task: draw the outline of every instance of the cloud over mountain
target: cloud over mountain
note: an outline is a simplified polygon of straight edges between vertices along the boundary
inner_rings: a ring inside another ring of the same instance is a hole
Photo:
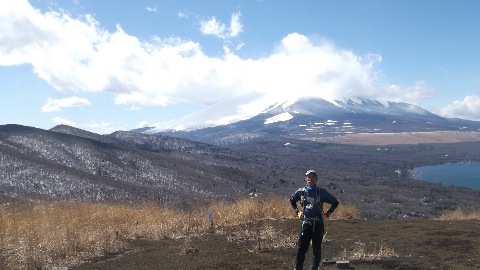
[[[480,96],[476,95],[470,95],[461,100],[456,100],[444,107],[435,111],[440,115],[444,116],[460,118],[469,119],[473,120],[480,121]]]
[[[42,107],[42,112],[50,112],[59,111],[66,107],[81,107],[90,105],[90,103],[87,99],[83,98],[75,97],[69,97],[71,98],[57,99],[48,99],[47,103]]]
[[[0,1],[0,61],[3,96],[4,123],[17,123],[46,128],[62,123],[104,134],[119,130],[128,130],[184,117],[190,113],[203,114],[201,110],[217,104],[237,103],[235,116],[247,117],[252,110],[248,106],[260,106],[254,110],[262,110],[264,96],[271,100],[294,100],[306,97],[317,97],[329,101],[360,98],[383,102],[403,102],[421,106],[442,116],[479,120],[477,86],[475,79],[475,60],[474,42],[464,42],[470,46],[460,49],[436,40],[437,35],[425,35],[425,31],[404,26],[404,22],[414,22],[409,18],[403,18],[403,22],[384,25],[370,21],[349,27],[353,18],[365,18],[367,13],[347,11],[344,19],[331,12],[310,8],[320,4],[313,2],[298,9],[291,3],[260,1],[239,5],[233,2],[219,4],[210,0],[200,5],[183,1],[150,5],[134,2],[123,3],[121,8],[113,10],[110,1],[94,4],[90,1]],[[477,37],[470,27],[476,23],[451,21],[466,32],[444,33],[452,40],[458,40],[457,35]],[[442,20],[425,20],[419,28],[445,30]],[[240,105],[239,101],[252,96],[262,97],[255,103]],[[207,120],[212,123],[226,123],[235,120],[222,117]],[[281,5],[285,12],[261,13]],[[378,7],[391,10],[391,6],[377,2]],[[338,4],[332,2],[325,6],[333,10]],[[400,25],[405,27],[393,32],[391,27]],[[23,103],[28,112],[15,104]],[[477,10],[463,6],[462,11]],[[376,22],[383,20],[374,15]],[[402,37],[417,38],[411,40]]]
[[[0,65],[31,65],[38,76],[56,89],[69,92],[108,92],[113,94],[115,104],[133,107],[152,106],[164,106],[181,102],[209,105],[224,99],[255,93],[268,93],[289,98],[301,96],[315,96],[330,100],[341,98],[362,97],[378,100],[402,101],[416,104],[432,94],[432,89],[425,82],[417,82],[412,85],[397,85],[384,81],[378,66],[383,58],[377,54],[359,55],[324,41],[318,42],[300,33],[292,33],[284,37],[270,53],[260,58],[243,58],[226,48],[222,56],[208,56],[199,43],[177,37],[166,38],[156,37],[150,40],[141,40],[124,31],[119,24],[113,33],[105,29],[90,15],[76,18],[64,13],[50,11],[43,13],[33,8],[26,0],[1,4],[0,16],[6,18],[0,25],[1,36]],[[213,18],[200,24],[202,32],[222,38],[235,37],[242,33],[242,24],[240,14],[232,14],[229,26]]]

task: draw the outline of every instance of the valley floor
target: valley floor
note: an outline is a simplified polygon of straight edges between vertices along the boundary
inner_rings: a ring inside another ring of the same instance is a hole
[[[389,133],[367,133],[349,134],[341,136],[329,137],[317,140],[323,142],[345,144],[368,145],[395,145],[426,144],[451,143],[470,142],[476,142],[480,141],[480,132],[476,131],[469,132],[459,131],[434,131],[432,132],[411,132]]]
[[[354,269],[410,269],[480,269],[480,220],[462,221],[416,220],[366,220],[338,221],[331,220],[326,223],[326,234],[322,252],[322,259],[349,260]],[[180,239],[147,240],[145,239],[131,240],[131,249],[125,253],[92,259],[83,265],[67,269],[85,270],[96,269],[203,269],[293,269],[295,256],[294,244],[301,221],[293,219],[285,220],[263,220],[226,228],[216,228],[210,232],[199,236],[194,235]],[[310,248],[305,265],[306,270],[309,265],[311,255]],[[336,269],[336,266],[321,266],[320,269]]]

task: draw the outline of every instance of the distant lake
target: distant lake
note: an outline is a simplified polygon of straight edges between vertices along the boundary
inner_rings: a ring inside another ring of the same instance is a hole
[[[465,187],[480,191],[480,163],[457,163],[455,164],[449,164],[417,167],[412,170],[413,178],[417,180],[422,180],[430,182],[438,183],[455,186]]]

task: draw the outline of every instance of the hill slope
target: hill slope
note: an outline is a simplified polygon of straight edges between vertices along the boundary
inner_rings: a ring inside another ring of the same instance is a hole
[[[144,135],[131,138],[125,133],[117,133],[110,136],[103,136],[64,126],[57,127],[49,131],[14,125],[0,126],[1,173],[0,178],[1,193],[7,196],[34,199],[54,199],[109,200],[137,201],[146,199],[155,200],[162,204],[169,204],[183,202],[185,197],[189,198],[187,204],[191,204],[200,199],[224,197],[230,194],[245,193],[245,179],[250,178],[248,173],[238,173],[240,167],[247,162],[241,155],[229,150],[179,139]],[[253,162],[247,166],[256,166]]]
[[[326,188],[341,201],[354,204],[359,209],[361,217],[371,219],[395,219],[424,218],[438,215],[445,211],[460,208],[466,211],[480,208],[480,192],[468,189],[444,186],[410,179],[409,170],[415,166],[459,162],[480,162],[480,144],[472,142],[450,144],[400,145],[383,147],[324,143],[274,136],[252,139],[242,144],[234,144],[227,148],[177,138],[126,132],[117,132],[110,135],[99,135],[65,126],[57,126],[50,131],[14,125],[0,126],[0,196],[6,199],[10,198],[30,201],[47,200],[69,200],[138,202],[146,200],[169,206],[184,207],[194,206],[207,200],[231,201],[244,195],[263,196],[275,194],[287,197],[304,184],[303,173],[308,169],[316,169],[320,176],[319,185]]]

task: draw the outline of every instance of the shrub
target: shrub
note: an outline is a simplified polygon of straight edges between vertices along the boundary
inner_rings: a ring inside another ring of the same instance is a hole
[[[475,211],[471,213],[465,213],[460,209],[455,209],[457,210],[450,211],[443,214],[439,217],[435,218],[437,220],[480,220],[480,211]]]

